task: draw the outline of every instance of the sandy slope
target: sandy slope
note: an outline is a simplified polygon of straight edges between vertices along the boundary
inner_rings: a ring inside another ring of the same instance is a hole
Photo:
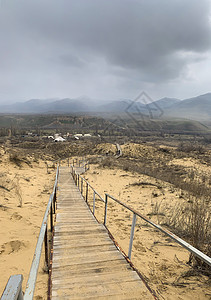
[[[45,163],[41,161],[35,162],[33,157],[25,157],[26,162],[21,162],[19,167],[14,163],[9,161],[9,155],[2,147],[0,154],[1,163],[0,174],[0,262],[0,273],[1,277],[0,284],[0,295],[1,295],[10,275],[15,274],[24,274],[23,290],[25,288],[34,252],[42,221],[48,200],[54,183],[55,172],[52,168],[49,175],[47,172]],[[47,281],[48,276],[43,272],[44,262],[42,256],[37,284],[37,287],[35,299],[46,299]]]
[[[197,299],[210,299],[211,293],[209,286],[207,277],[201,276],[193,276],[185,277],[186,272],[192,273],[192,269],[186,264],[189,256],[188,252],[168,238],[157,232],[143,221],[138,218],[136,227],[132,257],[132,261],[141,273],[145,276],[150,287],[155,290],[161,299],[182,299],[186,300]],[[157,180],[148,176],[135,173],[126,172],[121,170],[102,168],[97,165],[91,165],[90,170],[84,175],[102,196],[106,193],[108,193],[137,210],[141,213],[150,217],[157,223],[161,223],[167,214],[171,214],[176,204],[185,200],[180,197],[181,192],[169,184]],[[121,247],[126,253],[128,252],[129,238],[132,219],[132,214],[127,211],[122,207],[109,199],[108,206],[107,224],[109,229]],[[97,203],[96,215],[102,222],[104,206],[99,200]],[[92,195],[90,192],[89,202],[92,207]],[[139,182],[138,186],[132,184]]]

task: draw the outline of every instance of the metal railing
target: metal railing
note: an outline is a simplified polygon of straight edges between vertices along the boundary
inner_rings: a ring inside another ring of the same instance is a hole
[[[88,197],[89,187],[93,192],[93,213],[95,216],[95,195],[98,195],[99,199],[105,203],[104,212],[104,221],[103,223],[105,227],[106,225],[107,219],[107,215],[108,199],[110,199],[114,201],[133,213],[133,218],[131,228],[130,239],[128,253],[128,258],[131,259],[133,241],[137,216],[143,220],[148,223],[155,228],[163,233],[169,237],[177,243],[210,266],[211,266],[211,258],[185,241],[173,233],[161,227],[160,225],[156,224],[146,217],[144,216],[140,213],[124,203],[117,199],[107,193],[105,193],[105,199],[101,196],[99,194],[89,183],[87,180],[80,175],[75,172],[73,165],[72,167],[72,175],[75,182],[81,192],[83,196],[83,192],[84,182],[86,187],[84,198],[87,203],[88,201]]]
[[[41,255],[43,243],[44,241],[45,255],[45,262],[47,271],[49,271],[50,263],[50,257],[49,252],[50,252],[48,232],[48,219],[50,215],[50,229],[53,233],[53,215],[56,211],[56,197],[58,181],[59,171],[59,164],[57,168],[56,176],[53,191],[49,199],[45,213],[42,223],[38,239],[34,255],[30,271],[28,279],[24,296],[23,297],[22,286],[23,275],[14,275],[10,277],[3,293],[1,299],[6,300],[32,300],[34,294],[37,276]]]
[[[89,162],[85,159],[87,158],[83,158],[81,159],[75,158],[74,160],[73,158],[72,165],[73,167],[77,165],[77,167],[86,167],[84,166],[89,165]],[[69,164],[68,165],[69,167]]]
[[[2,295],[1,300],[11,300],[15,299],[19,300],[23,300],[23,296],[22,287],[23,276],[21,275],[14,275],[10,277],[4,291]]]
[[[95,207],[96,195],[97,195],[100,201],[105,202],[105,201],[97,191],[92,187],[88,181],[79,174],[77,174],[76,170],[74,170],[73,164],[71,167],[72,175],[76,185],[79,189],[83,197],[84,191],[85,190],[85,193],[84,198],[87,203],[88,201],[89,188],[92,190],[93,194],[93,207],[92,205],[93,210],[92,212],[94,216],[95,214]],[[86,164],[89,169],[89,163],[86,163],[85,166],[86,166]],[[85,168],[86,171],[86,167]],[[84,187],[85,184],[85,188]]]
[[[121,146],[117,143],[116,144],[117,151],[116,154],[116,158],[117,158],[121,157],[123,153],[122,152]]]

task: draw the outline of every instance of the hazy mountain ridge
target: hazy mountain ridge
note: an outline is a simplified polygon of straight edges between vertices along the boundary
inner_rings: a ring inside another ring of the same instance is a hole
[[[177,103],[172,107],[166,110],[165,113],[168,116],[185,118],[197,120],[210,120],[211,118],[211,93],[207,93],[207,94],[202,95],[184,100],[178,103]]]
[[[138,101],[135,102],[129,99],[124,99],[113,101],[104,101],[91,99],[87,97],[73,98],[75,99],[67,98],[57,100],[45,99],[47,100],[33,99],[24,102],[18,102],[11,105],[4,105],[0,106],[0,113],[31,113],[35,114],[50,113],[92,113],[90,112],[99,113],[133,113],[142,114],[151,117],[165,117],[184,118],[198,120],[211,120],[211,92],[197,97],[181,100],[174,98],[168,98],[166,97],[150,103],[145,104]]]

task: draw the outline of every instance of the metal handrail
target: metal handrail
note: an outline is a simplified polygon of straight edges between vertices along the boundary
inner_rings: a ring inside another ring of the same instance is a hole
[[[48,252],[48,241],[47,232],[48,230],[47,225],[47,221],[50,210],[51,216],[51,232],[53,224],[52,221],[53,207],[54,205],[54,214],[55,212],[55,207],[56,193],[58,181],[59,167],[58,165],[57,168],[56,177],[52,194],[50,196],[48,203],[42,223],[36,247],[35,252],[32,263],[28,280],[26,287],[24,298],[24,300],[29,300],[33,299],[34,292],[35,288],[37,275],[39,266],[42,249],[42,247],[44,239],[45,239],[45,259],[47,267],[48,269],[49,267]]]
[[[36,282],[37,275],[39,266],[42,249],[43,241],[45,244],[45,261],[48,272],[50,263],[49,258],[49,251],[48,228],[48,217],[50,213],[50,223],[51,233],[53,230],[53,215],[56,211],[56,196],[58,180],[59,170],[59,165],[58,163],[55,181],[52,194],[50,196],[44,216],[41,227],[33,259],[24,296],[23,297],[22,288],[23,275],[14,275],[10,277],[3,293],[1,299],[10,300],[32,300],[33,298]]]
[[[108,198],[109,198],[116,202],[127,209],[133,213],[133,218],[131,228],[130,241],[129,243],[128,258],[131,259],[132,248],[135,229],[137,215],[139,217],[160,231],[169,237],[184,248],[202,260],[211,267],[211,258],[179,237],[173,233],[163,228],[159,225],[153,222],[149,219],[131,207],[107,193],[105,193],[105,200],[101,197],[97,191],[93,188],[87,180],[80,175],[76,173],[73,167],[72,168],[72,174],[76,184],[79,188],[80,191],[79,177],[80,179],[81,177],[81,183],[84,182],[86,183],[87,187],[89,187],[94,191],[93,204],[93,214],[95,214],[95,194],[97,194],[101,200],[105,203],[104,216],[104,226],[106,226],[107,216],[107,212]],[[88,201],[88,189],[86,189],[86,192],[85,197],[87,203]],[[83,196],[83,192],[82,183],[81,185],[81,192]]]
[[[99,200],[105,203],[105,201],[101,196],[91,185],[86,179],[79,174],[77,174],[75,170],[73,165],[71,165],[73,180],[74,178],[75,183],[82,195],[83,197],[83,184],[85,181],[86,185],[86,190],[85,199],[87,203],[88,201],[88,188],[92,189],[93,193],[93,204],[92,208],[93,210],[92,212],[94,216],[95,214],[95,207],[96,195],[98,196]],[[79,179],[81,179],[81,184],[79,180]]]
[[[23,300],[23,296],[22,287],[23,276],[21,274],[19,275],[14,275],[10,276],[10,277],[4,291],[2,295],[1,300]]]
[[[105,201],[101,195],[97,192],[87,180],[75,171],[73,166],[71,164],[72,171],[72,175],[75,182],[78,187],[79,185],[79,179],[80,177],[81,181],[85,182],[93,191],[97,196],[98,194],[98,196],[102,202],[106,202]]]
[[[76,175],[80,178],[82,179],[80,180],[83,180],[93,191],[97,196],[98,194],[98,196],[102,202],[106,202],[105,201],[101,196],[91,185],[88,181],[79,174]]]
[[[173,233],[161,227],[160,225],[156,224],[146,217],[129,206],[125,204],[119,200],[115,198],[107,193],[105,194],[106,198],[106,202],[105,200],[106,206],[106,212],[107,210],[107,204],[108,198],[112,199],[113,200],[132,212],[133,214],[133,216],[137,216],[139,217],[157,229],[163,233],[168,236],[183,247],[201,259],[210,266],[211,266],[211,258],[202,252],[185,241]],[[133,218],[132,227],[135,227],[136,219],[137,218]],[[132,250],[132,245],[130,240],[130,247]],[[131,232],[132,234],[132,229]],[[130,259],[129,255],[128,256]]]

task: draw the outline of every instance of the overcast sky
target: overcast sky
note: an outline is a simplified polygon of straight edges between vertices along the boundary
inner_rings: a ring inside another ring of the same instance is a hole
[[[122,98],[134,99],[141,91],[147,92],[154,100],[165,96],[176,97],[182,99],[206,93],[211,91],[211,0],[0,0],[0,99],[1,103],[27,100],[33,98],[51,98],[78,97],[84,95],[94,98],[112,100]]]

